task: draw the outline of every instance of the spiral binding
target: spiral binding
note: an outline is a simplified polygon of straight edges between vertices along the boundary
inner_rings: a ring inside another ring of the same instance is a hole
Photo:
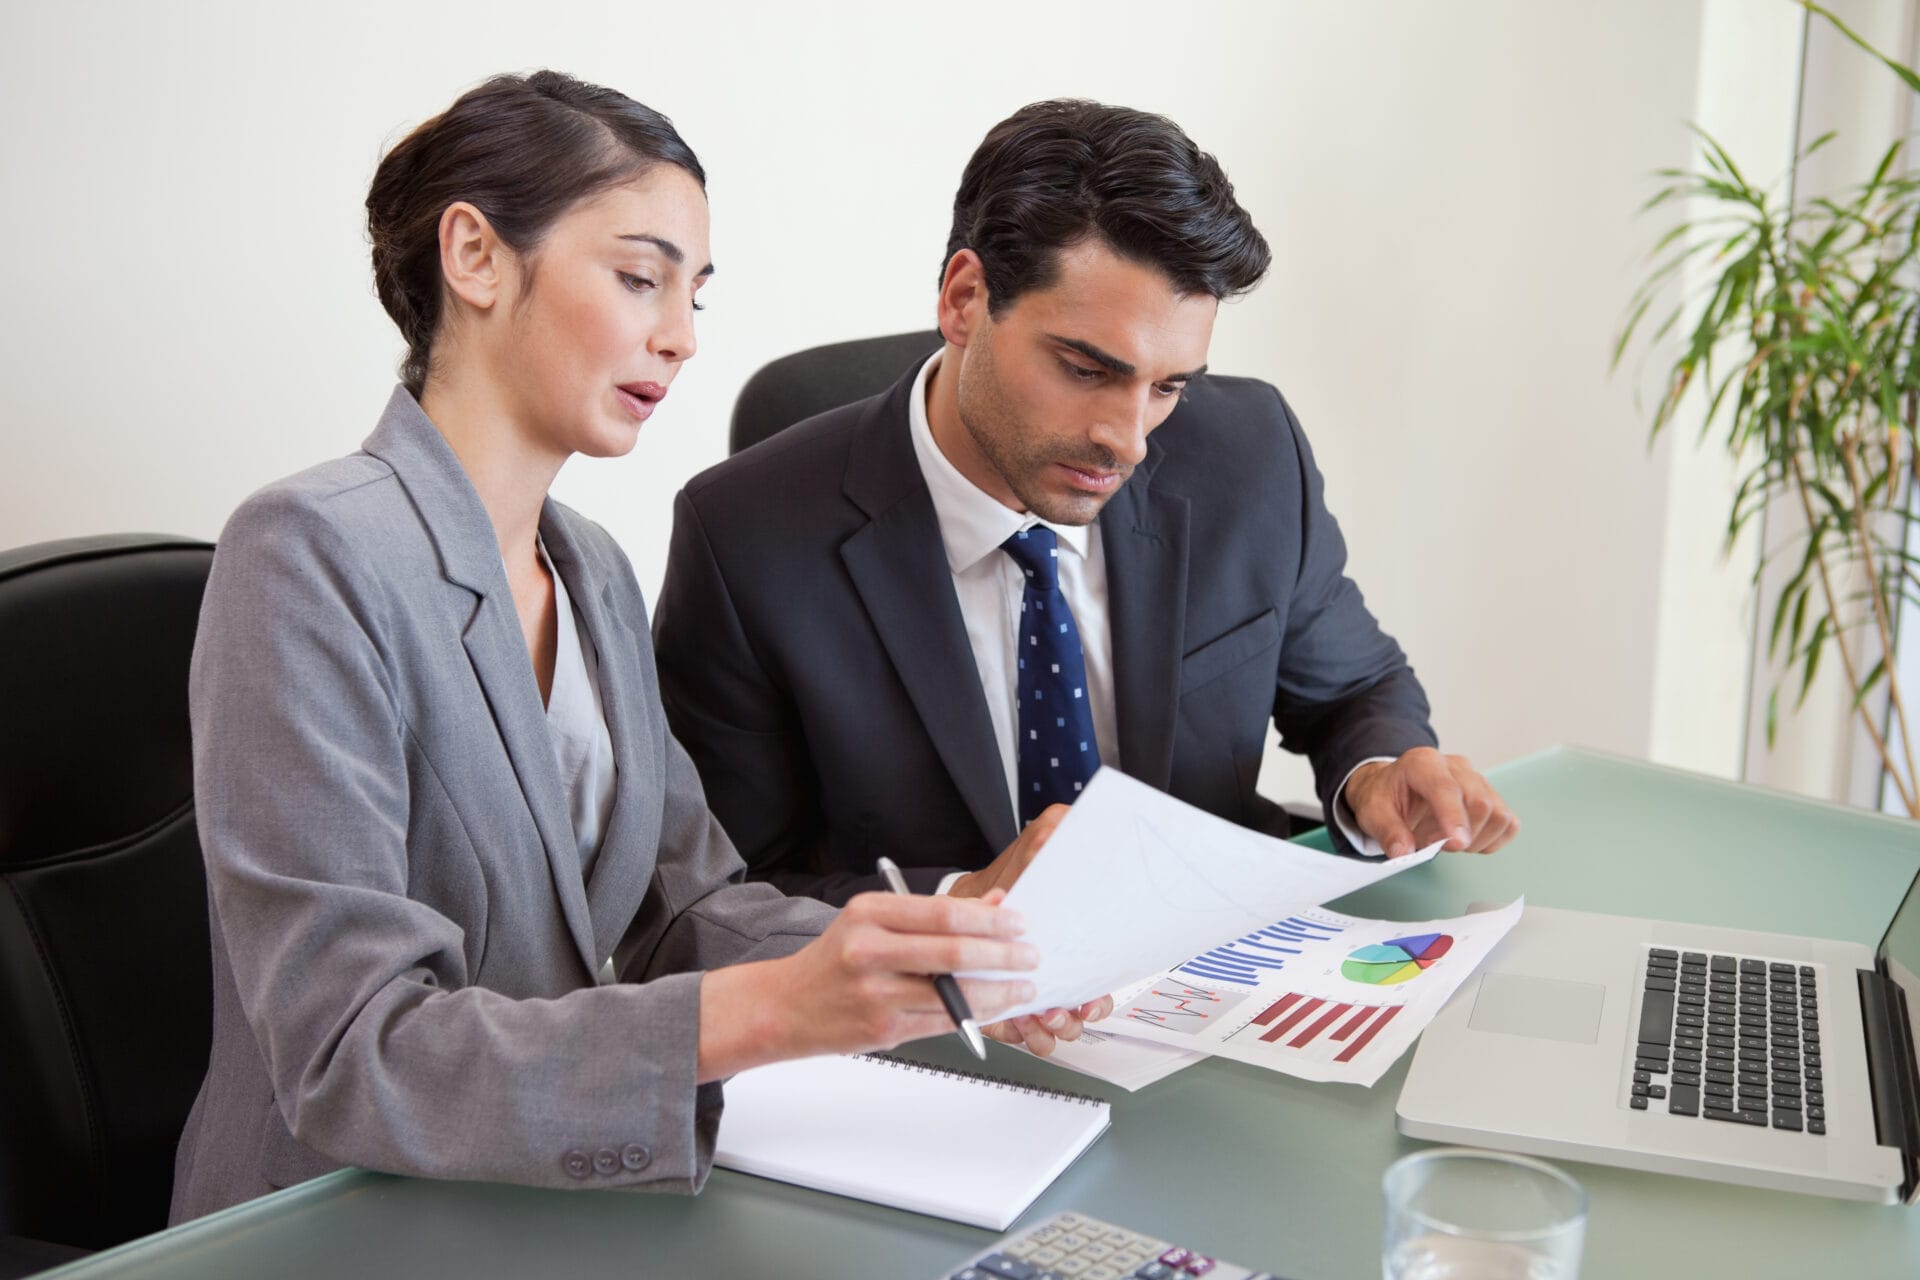
[[[1074,1091],[1023,1084],[974,1071],[939,1066],[885,1053],[853,1054],[857,1059],[934,1076],[946,1077],[1011,1092],[1052,1098],[1064,1101],[1096,1106],[1109,1106],[1105,1099]]]

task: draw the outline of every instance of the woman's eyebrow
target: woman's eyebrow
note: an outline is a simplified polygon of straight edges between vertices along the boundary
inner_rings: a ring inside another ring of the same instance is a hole
[[[651,244],[657,248],[675,265],[684,264],[686,257],[684,251],[670,240],[647,233],[624,233],[616,237],[622,240]],[[715,270],[713,264],[709,263],[696,272],[696,276],[711,276]]]

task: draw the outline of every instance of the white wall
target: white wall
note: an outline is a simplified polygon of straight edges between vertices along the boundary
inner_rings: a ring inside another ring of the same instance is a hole
[[[1632,218],[1654,168],[1685,159],[1700,45],[1700,0],[1614,0],[1606,5],[1470,2],[1029,5],[637,3],[287,6],[11,0],[0,14],[0,244],[0,546],[104,530],[154,528],[212,536],[236,501],[267,479],[352,448],[373,424],[400,348],[370,289],[359,201],[382,146],[490,71],[551,65],[615,85],[671,114],[710,168],[717,264],[697,357],[628,460],[570,465],[557,488],[617,534],[649,586],[659,578],[673,489],[721,453],[733,391],[765,359],[808,344],[927,325],[953,187],[964,159],[989,123],[1037,96],[1084,94],[1168,112],[1221,158],[1278,252],[1272,279],[1221,316],[1212,363],[1280,384],[1309,428],[1369,600],[1414,656],[1448,745],[1490,762],[1566,740],[1642,755],[1649,749],[1668,458],[1649,451],[1628,380],[1607,378],[1609,343],[1653,227]]]

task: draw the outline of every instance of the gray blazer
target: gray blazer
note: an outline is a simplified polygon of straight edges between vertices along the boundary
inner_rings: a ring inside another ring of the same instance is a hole
[[[491,523],[453,453],[410,395],[398,388],[364,450],[270,486],[243,503],[221,536],[202,613],[190,684],[198,823],[208,872],[213,933],[214,1031],[208,1073],[178,1148],[172,1219],[179,1222],[347,1164],[400,1173],[554,1186],[698,1190],[710,1165],[722,1098],[718,1086],[695,1087],[700,970],[794,951],[833,918],[829,909],[741,879],[744,865],[708,811],[694,767],[665,727],[642,596],[618,545],[599,527],[549,500],[540,531],[593,640],[618,773],[617,797],[590,881],[584,882],[558,770]]]

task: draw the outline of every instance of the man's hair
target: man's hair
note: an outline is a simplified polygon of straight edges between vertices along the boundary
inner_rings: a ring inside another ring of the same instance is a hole
[[[1025,291],[1047,288],[1057,275],[1059,251],[1095,237],[1119,255],[1162,272],[1181,292],[1225,299],[1250,290],[1265,274],[1271,259],[1269,246],[1235,196],[1221,165],[1164,116],[1083,100],[1059,99],[1030,104],[993,127],[970,158],[955,198],[952,227],[942,271],[960,249],[972,249],[983,263],[990,313],[998,315]]]

